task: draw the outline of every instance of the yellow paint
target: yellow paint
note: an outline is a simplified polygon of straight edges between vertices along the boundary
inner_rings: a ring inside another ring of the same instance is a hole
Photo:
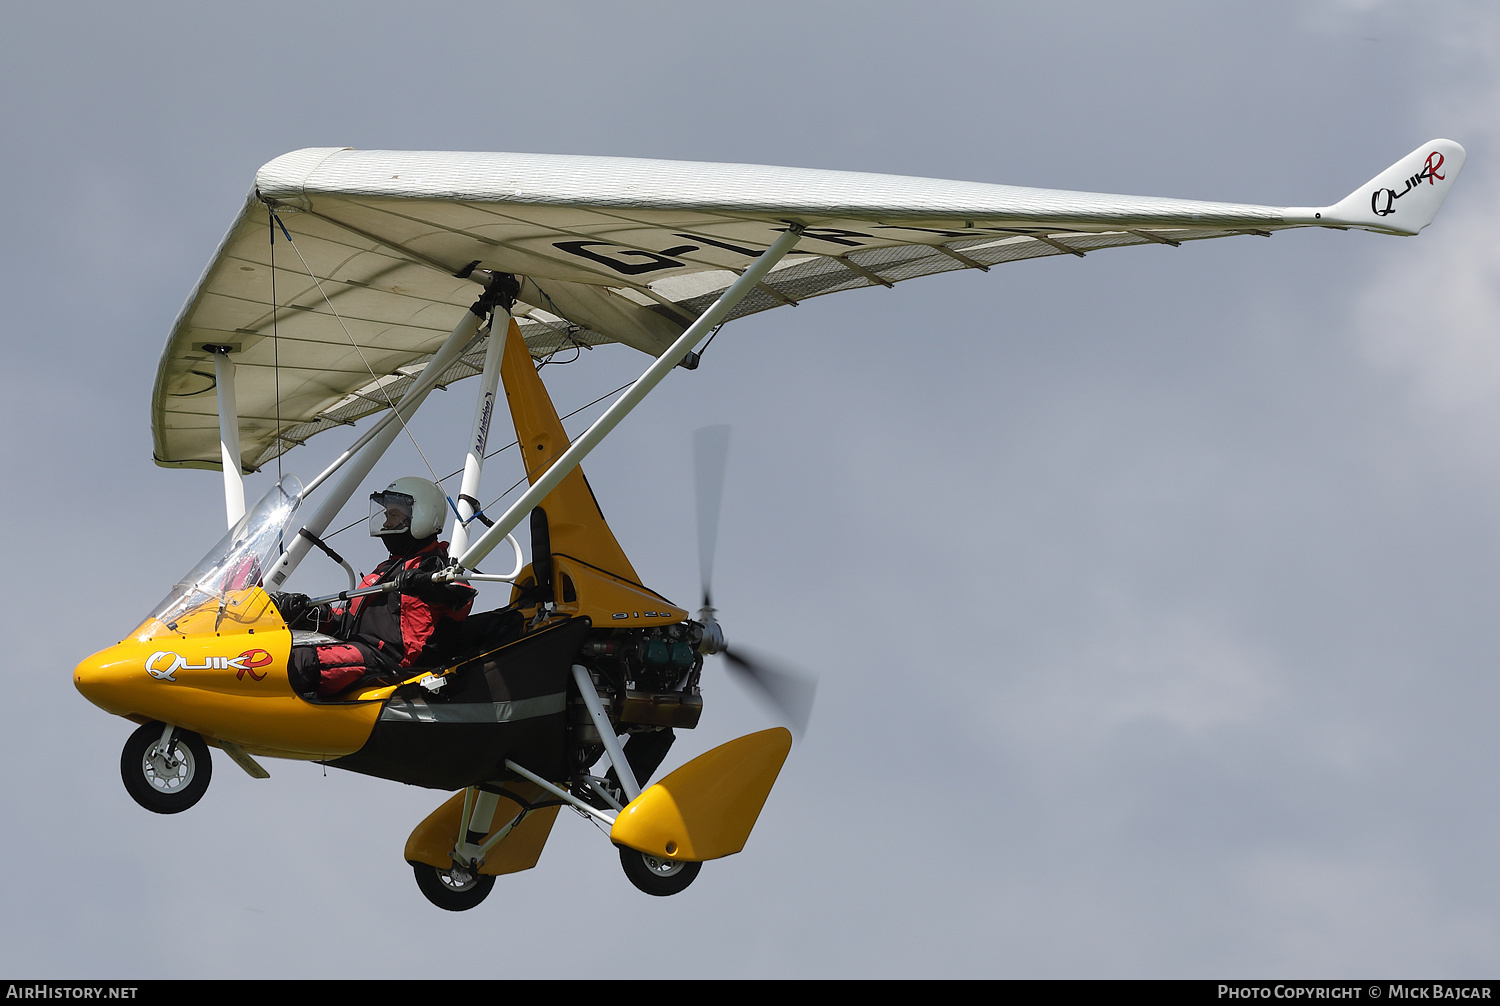
[[[364,691],[348,704],[311,704],[293,693],[286,673],[292,636],[274,605],[259,586],[228,594],[221,619],[217,601],[192,610],[176,621],[177,631],[150,619],[125,640],[82,661],[74,671],[74,684],[85,697],[104,710],[140,721],[155,720],[192,730],[211,740],[236,743],[252,754],[297,758],[329,758],[354,753],[367,741],[384,699],[395,687],[390,685]]]
[[[645,791],[623,809],[611,829],[611,841],[652,855],[672,860],[705,861],[741,852],[792,745],[790,731],[779,727],[738,738],[700,755]]]
[[[535,866],[549,836],[559,808],[551,806],[530,814],[492,850],[480,868],[480,874],[501,875],[530,869]],[[405,846],[405,860],[445,869],[453,865],[452,856],[457,841],[465,794],[461,790],[433,812],[413,830]],[[514,802],[503,797],[497,803],[489,837],[522,809]],[[543,795],[542,789],[528,782],[506,784],[525,800],[534,801]]]
[[[213,636],[285,629],[285,623],[268,594],[256,586],[226,593],[222,605],[212,601],[188,611],[170,627],[150,617],[128,637],[143,642],[158,638],[178,638],[198,636]]]
[[[575,560],[568,556],[555,555],[553,567],[559,613],[589,617],[595,627],[635,627],[673,624],[687,619],[688,612],[672,605],[659,595],[640,586]],[[566,600],[570,593],[576,600]]]
[[[595,627],[635,627],[671,624],[685,620],[689,614],[640,584],[638,576],[609,527],[580,467],[572,470],[539,504],[547,516],[550,542],[554,558],[554,597],[562,614],[590,617]],[[571,444],[516,325],[512,320],[502,358],[501,373],[529,481],[533,484]],[[528,566],[516,580],[522,584],[534,575]],[[573,600],[567,600],[569,589],[562,576],[571,579]]]

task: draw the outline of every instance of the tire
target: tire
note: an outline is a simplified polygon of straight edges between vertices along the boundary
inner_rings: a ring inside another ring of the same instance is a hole
[[[160,741],[165,725],[153,722],[138,728],[125,743],[121,758],[121,773],[125,787],[134,800],[147,810],[161,814],[180,813],[195,805],[205,793],[211,780],[212,766],[208,746],[198,734],[183,730],[175,731],[172,760],[163,756]]]
[[[688,887],[700,872],[702,864],[698,862],[661,859],[627,847],[620,846],[621,863],[625,873],[635,887],[645,893],[660,897],[675,895]]]
[[[459,912],[474,908],[486,898],[494,886],[495,877],[458,868],[442,869],[421,863],[412,862],[417,885],[425,897],[435,906],[446,911]]]

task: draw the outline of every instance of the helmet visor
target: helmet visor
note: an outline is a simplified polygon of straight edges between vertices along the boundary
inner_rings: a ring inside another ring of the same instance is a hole
[[[376,537],[403,533],[410,530],[414,503],[414,498],[408,494],[387,490],[372,494],[369,524],[369,534]]]

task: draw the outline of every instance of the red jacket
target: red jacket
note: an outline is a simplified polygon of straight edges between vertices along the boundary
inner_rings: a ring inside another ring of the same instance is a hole
[[[381,652],[400,667],[425,666],[424,654],[439,647],[444,629],[454,626],[468,615],[476,593],[473,588],[458,583],[442,584],[426,583],[407,593],[395,591],[387,594],[353,599],[350,604],[351,620],[345,638],[365,643]],[[447,542],[435,541],[411,556],[391,556],[361,582],[361,589],[392,580],[402,572],[433,572],[448,565]]]

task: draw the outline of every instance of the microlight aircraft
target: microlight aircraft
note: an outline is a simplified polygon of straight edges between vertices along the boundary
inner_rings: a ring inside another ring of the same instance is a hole
[[[1284,207],[1098,194],[822,170],[574,156],[299,149],[261,167],[248,199],[171,329],[150,402],[156,464],[222,470],[229,531],[122,642],[79,663],[74,684],[95,705],[139,724],[120,762],[127,791],[148,810],[170,814],[192,807],[209,785],[213,746],[254,777],[267,777],[257,757],[300,759],[453,793],[408,838],[405,855],[425,896],[446,910],[478,905],[499,875],[534,867],[562,806],[595,822],[617,848],[629,879],[648,894],[675,894],[693,881],[702,862],[741,851],[789,752],[793,734],[777,727],[714,747],[643,790],[618,738],[698,725],[705,656],[725,654],[795,720],[806,718],[809,687],[728,650],[707,587],[718,492],[713,475],[700,480],[700,547],[705,596],[696,617],[640,583],[578,465],[672,371],[697,368],[699,348],[728,320],[821,295],[1040,257],[1314,227],[1414,236],[1432,220],[1465,162],[1461,145],[1443,138],[1424,144],[1332,206]],[[452,500],[451,566],[431,575],[441,581],[511,583],[509,607],[470,615],[445,660],[397,682],[369,680],[327,700],[297,693],[288,679],[290,650],[319,636],[290,628],[273,598],[314,548],[349,570],[349,598],[393,586],[357,590],[353,571],[322,537],[429,393],[475,375],[478,389],[463,471]],[[653,360],[584,433],[570,441],[536,369],[536,360],[611,341],[639,350]],[[335,461],[305,484],[288,475],[247,511],[241,480],[312,436],[379,414]],[[493,518],[480,508],[480,478],[502,383],[530,487]],[[516,561],[508,573],[482,572],[479,565],[503,542]],[[723,464],[712,434],[704,442],[709,469]],[[529,521],[530,562],[512,533]]]

